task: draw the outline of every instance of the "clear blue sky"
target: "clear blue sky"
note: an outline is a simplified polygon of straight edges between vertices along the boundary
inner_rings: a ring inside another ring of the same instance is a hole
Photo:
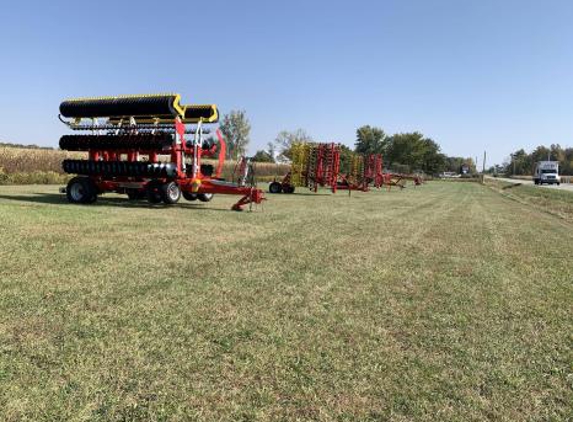
[[[273,139],[280,130],[303,128],[317,140],[339,141],[352,145],[358,125],[378,125],[389,133],[417,130],[436,140],[447,155],[480,156],[486,148],[491,162],[500,162],[515,148],[555,143],[573,146],[573,1],[414,0],[370,1],[192,1],[170,2],[148,1],[5,1],[0,16],[0,123],[0,140],[56,146],[60,135],[67,131],[57,120],[59,102],[66,97],[165,92],[180,92],[185,102],[216,102],[223,112],[238,108],[246,109],[252,124],[251,152]]]

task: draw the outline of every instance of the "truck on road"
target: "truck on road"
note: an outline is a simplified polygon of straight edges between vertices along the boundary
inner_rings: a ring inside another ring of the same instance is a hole
[[[540,161],[536,163],[533,177],[535,185],[540,185],[544,183],[549,184],[555,184],[560,185],[559,166],[559,162],[555,161]]]

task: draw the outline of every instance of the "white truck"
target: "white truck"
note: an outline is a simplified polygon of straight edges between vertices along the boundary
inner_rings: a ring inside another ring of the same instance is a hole
[[[535,185],[540,185],[544,183],[549,184],[560,184],[559,167],[559,162],[553,161],[540,161],[536,163],[533,177]]]

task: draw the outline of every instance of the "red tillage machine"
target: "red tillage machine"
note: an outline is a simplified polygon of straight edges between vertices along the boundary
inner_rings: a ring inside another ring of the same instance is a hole
[[[225,141],[217,129],[218,145],[203,136],[210,131],[203,126],[218,122],[218,108],[214,105],[181,105],[179,94],[161,94],[77,99],[64,101],[60,106],[60,120],[74,131],[90,131],[89,135],[65,135],[60,140],[60,149],[72,151],[88,151],[88,160],[64,160],[62,165],[65,172],[79,175],[71,180],[65,189],[66,196],[71,203],[94,203],[98,196],[106,192],[124,193],[132,200],[146,198],[151,203],[176,204],[181,196],[190,201],[199,200],[208,203],[215,193],[241,195],[241,199],[231,208],[240,211],[247,204],[260,204],[264,199],[263,191],[253,186],[240,186],[220,178],[225,156]],[[218,165],[201,164],[202,157],[218,157]]]

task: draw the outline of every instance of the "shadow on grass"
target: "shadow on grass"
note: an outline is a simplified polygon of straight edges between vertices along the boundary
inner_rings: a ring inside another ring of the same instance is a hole
[[[88,206],[95,207],[108,206],[128,208],[163,209],[169,209],[175,207],[195,210],[208,211],[237,212],[230,209],[215,208],[209,207],[209,204],[180,202],[175,205],[155,204],[151,204],[143,200],[129,200],[126,198],[112,198],[98,197],[98,200],[92,204],[73,204],[69,203],[65,195],[61,194],[34,193],[29,196],[25,195],[4,195],[0,194],[0,200],[4,200],[42,204],[72,206]],[[246,206],[245,211],[249,208]]]
[[[68,202],[65,197],[66,196],[56,194],[34,193],[30,196],[26,195],[0,195],[0,200],[4,200],[35,203],[57,205],[68,204]]]
[[[512,184],[507,186],[502,187],[503,190],[512,189],[516,187],[522,186],[522,183],[514,183],[516,184]]]
[[[331,193],[319,193],[309,192],[305,193],[301,192],[297,192],[293,194],[283,194],[281,195],[288,196],[330,196],[333,194]],[[272,198],[272,193],[271,196]]]

